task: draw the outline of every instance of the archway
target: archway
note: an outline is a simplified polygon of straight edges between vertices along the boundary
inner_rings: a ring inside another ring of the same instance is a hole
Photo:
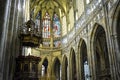
[[[60,62],[58,58],[55,59],[54,67],[53,70],[54,68],[54,73],[56,80],[61,80],[61,66]]]
[[[62,68],[62,80],[68,80],[68,61],[66,56],[63,57]]]
[[[118,5],[116,5],[115,10],[113,16],[113,26],[112,24],[113,28],[112,26],[113,34],[114,35],[112,35],[115,47],[115,53],[117,57],[118,62],[119,60],[119,66],[120,64],[120,2],[119,0]]]
[[[48,61],[45,57],[45,59],[42,64],[41,76],[46,76],[47,72],[48,65]]]
[[[88,61],[87,51],[87,47],[85,41],[83,40],[81,40],[79,50],[80,48],[80,74],[81,78],[80,76],[81,80],[90,80],[90,73]]]
[[[70,63],[70,67],[71,67],[69,72],[71,72],[71,76],[70,74],[71,79],[69,80],[77,80],[77,76],[76,65],[76,59],[75,52],[72,48],[71,50]]]
[[[112,28],[111,30],[113,31],[112,34],[112,39],[113,43],[111,47],[113,48],[113,53],[114,51],[113,57],[114,55],[114,60],[112,61],[116,61],[114,63],[115,66],[116,64],[115,69],[117,70],[113,73],[115,77],[115,78],[119,79],[120,77],[119,78],[120,72],[120,1],[118,0],[118,1],[114,8],[112,16],[113,16],[113,20],[112,23],[113,21],[112,25],[111,29]],[[116,76],[117,75],[119,76]]]
[[[118,46],[119,48],[118,48],[120,52],[120,10],[119,11],[117,20],[117,24],[116,28],[117,34]]]
[[[102,80],[106,79],[111,80],[110,71],[109,57],[108,52],[106,38],[106,34],[104,28],[100,25],[95,26],[97,27],[94,35],[93,45],[94,49],[94,57],[96,72],[96,79],[98,80]]]

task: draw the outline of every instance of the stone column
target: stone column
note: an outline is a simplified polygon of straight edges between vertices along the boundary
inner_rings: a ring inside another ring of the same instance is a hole
[[[66,73],[68,72],[65,72],[66,67],[65,60],[63,58],[62,67],[62,78],[60,79],[65,80],[66,80],[67,74]]]
[[[2,27],[1,28],[3,29],[0,29],[1,30],[0,32],[2,32],[1,35],[1,39],[2,39],[0,43],[1,55],[2,58],[0,58],[2,61],[1,68],[0,72],[1,70],[1,80],[14,80],[12,79],[13,77],[14,67],[14,63],[15,55],[17,54],[16,51],[18,49],[17,45],[18,46],[17,34],[18,20],[18,12],[17,5],[18,1],[14,0],[7,0],[3,1],[6,2],[4,7],[3,10],[4,10],[3,15]],[[4,4],[3,2],[2,6]]]
[[[0,27],[1,25],[0,30],[0,80],[4,79],[2,78],[3,74],[3,62],[4,50],[5,44],[4,46],[5,42],[5,30],[6,26],[5,26],[7,22],[7,16],[8,12],[7,14],[8,10],[7,7],[8,9],[8,2],[10,1],[5,0],[1,0],[0,3],[1,6],[0,9],[1,12],[0,13],[1,16],[0,21]]]
[[[80,80],[80,69],[79,71],[80,67],[80,60],[79,56],[80,56],[78,51],[80,50],[77,50],[76,63],[77,63],[76,66],[76,75],[77,73],[76,77],[77,75],[77,80]]]
[[[52,56],[49,55],[49,59],[48,64],[49,62],[47,72],[47,80],[55,80],[54,77],[54,70],[53,69],[52,58],[53,60]],[[50,52],[50,54],[51,54],[51,53]]]
[[[53,33],[53,19],[51,19],[51,23],[50,30],[50,47],[53,48],[54,41],[53,36],[54,38]]]
[[[0,40],[0,51],[1,51],[0,56],[1,58],[0,58],[0,64],[1,64],[0,73],[2,74],[0,75],[1,80],[4,80],[7,79],[8,75],[7,74],[8,74],[8,64],[7,64],[8,62],[7,62],[7,59],[8,59],[10,54],[7,53],[7,45],[9,45],[9,44],[7,44],[7,37],[8,37],[8,26],[9,26],[10,10],[11,10],[11,0],[5,0],[5,2],[4,1],[1,1],[2,3],[1,5],[2,5],[1,11],[2,11],[1,16],[2,17],[0,22],[1,22],[0,25],[2,26],[0,27],[1,28],[0,30],[2,31],[0,31],[2,33],[0,34],[0,38],[1,40]],[[6,78],[4,79],[4,77],[2,77],[6,75]],[[7,63],[5,63],[6,61]],[[12,20],[11,21],[12,21]]]
[[[68,71],[69,75],[68,77],[70,78],[67,80],[72,80],[73,79],[72,70],[72,61],[73,60],[69,59],[68,63],[69,63],[68,67],[69,69],[69,73]],[[70,57],[69,58],[71,58],[71,56],[69,54]]]
[[[91,47],[91,46],[93,43],[93,42],[90,37],[89,33],[88,32],[88,36],[87,43],[88,41],[87,48],[88,61],[90,72],[90,76],[89,74],[90,80],[95,80],[94,77],[95,66],[92,64],[95,62],[93,58],[95,56],[91,53],[93,53],[92,49],[93,50]]]
[[[22,18],[22,20],[20,26],[29,20],[30,20],[30,0],[23,0],[19,1],[19,6],[20,8],[19,9],[21,10],[21,14],[20,14]],[[31,54],[31,48],[30,47],[28,48],[29,47],[24,47],[21,45],[20,44],[21,48],[20,46],[21,52],[20,50],[20,55],[26,56],[30,54],[31,56],[32,52]],[[32,15],[31,18],[32,20]]]
[[[107,4],[108,6],[108,2],[104,0],[102,0],[102,4],[103,8],[102,6],[103,11],[105,18],[104,16],[104,21],[106,29],[106,39],[108,50],[108,54],[109,52],[108,57],[109,55],[110,68],[110,72],[111,76],[110,74],[112,80],[119,80],[116,78],[119,78],[115,75],[117,75],[117,70],[118,72],[116,65],[117,65],[116,60],[116,56],[114,54],[114,48],[113,50],[114,43],[112,43],[111,35],[109,34],[111,34],[110,31],[111,33],[110,26],[111,28],[110,23],[110,19],[108,15],[109,15],[108,8]],[[114,25],[113,27],[115,27]],[[118,0],[118,1],[119,1],[120,0]],[[116,3],[116,5],[117,5],[117,4]],[[117,12],[117,11],[116,10],[116,12]],[[114,35],[114,34],[113,33],[113,35]],[[116,52],[116,51],[115,50],[115,52]]]

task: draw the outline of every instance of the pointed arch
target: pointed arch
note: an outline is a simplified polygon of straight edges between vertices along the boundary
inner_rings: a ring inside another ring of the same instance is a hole
[[[109,55],[108,50],[106,38],[106,32],[103,26],[99,25],[100,24],[95,24],[92,31],[90,40],[91,44],[90,43],[92,53],[93,65],[95,69],[94,70],[94,75],[97,75],[94,77],[98,80],[109,78],[109,80],[111,80],[110,69],[110,64],[109,57],[110,53]]]
[[[54,60],[53,65],[52,69],[53,67],[53,72],[55,76],[55,77],[57,80],[61,80],[61,65],[60,61],[58,57],[57,56]]]
[[[119,77],[115,75],[119,75],[120,73],[120,1],[118,0],[117,1],[113,11],[111,12],[113,12],[111,16],[112,16],[112,20],[111,24],[112,22],[111,27],[112,33],[111,37],[112,41],[112,46],[111,46],[113,50],[112,54],[113,52],[112,56],[114,57],[114,64],[118,66],[116,66],[116,71],[113,73],[116,79],[117,77],[119,80]]]
[[[79,58],[79,62],[81,63],[79,63],[80,77],[81,80],[87,80],[88,79],[89,80],[90,79],[89,75],[90,77],[90,71],[88,62],[88,58],[87,45],[84,39],[81,38],[79,42],[78,48]]]
[[[70,53],[70,58],[69,65],[70,69],[69,67],[69,72],[70,74],[69,75],[72,80],[77,80],[77,73],[76,68],[77,70],[76,65],[76,56],[75,52],[73,48],[71,48]]]
[[[112,30],[111,28],[112,32],[112,36],[114,39],[115,48],[116,52],[118,58],[120,58],[120,53],[119,55],[120,51],[120,1],[118,0],[117,5],[115,5],[115,8],[114,8],[112,16],[113,16],[112,23],[112,28],[111,26]],[[120,62],[120,59],[119,60]]]
[[[90,40],[94,41],[93,40],[94,37],[92,36],[95,36],[95,33],[98,27],[101,26],[102,26],[102,27],[104,30],[105,32],[106,30],[103,26],[98,23],[93,23],[95,24],[91,27],[93,27],[91,32],[90,35]]]
[[[61,65],[60,59],[57,57],[55,57],[52,64],[53,65],[52,68],[54,69],[55,62],[58,61]]]
[[[68,80],[68,60],[66,56],[67,55],[64,55],[62,61],[62,80]]]
[[[42,63],[41,75],[44,76],[48,75],[47,74],[48,64],[48,59],[46,58],[45,57]]]
[[[87,44],[85,40],[82,38],[80,38],[78,46],[78,51],[79,49],[80,51],[79,47],[80,48],[84,40],[85,44]]]

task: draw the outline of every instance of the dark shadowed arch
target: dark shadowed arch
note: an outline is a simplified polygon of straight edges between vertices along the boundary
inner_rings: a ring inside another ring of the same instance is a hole
[[[53,65],[53,69],[56,80],[60,80],[61,78],[61,64],[59,59],[57,58],[55,58]]]
[[[82,39],[80,39],[79,46],[78,45],[79,52],[79,56],[80,60],[79,58],[80,62],[80,79],[82,80],[86,80],[90,78],[89,75],[90,77],[90,73],[88,61],[87,51],[87,47],[86,42]]]
[[[119,59],[119,65],[120,63],[120,2],[119,0],[117,5],[115,5],[116,7],[114,9],[112,17],[113,16],[112,25],[111,29],[112,27],[112,35],[114,46],[115,53],[117,57],[118,61]]]
[[[103,80],[107,78],[109,78],[109,80],[111,80],[110,70],[110,66],[109,57],[107,45],[106,38],[106,33],[104,29],[101,25],[97,24],[96,24],[93,29],[93,34],[91,35],[93,35],[91,39],[92,43],[91,45],[92,45],[93,50],[94,62],[96,78],[98,80]]]
[[[48,60],[49,59],[45,58],[42,64],[42,76],[45,76],[47,73],[48,64]]]
[[[68,80],[68,61],[66,55],[64,55],[62,63],[62,80]]]
[[[70,71],[68,72],[71,72],[70,78],[73,80],[77,80],[77,76],[76,65],[76,59],[75,52],[73,48],[71,48],[70,55],[70,70],[69,68]]]

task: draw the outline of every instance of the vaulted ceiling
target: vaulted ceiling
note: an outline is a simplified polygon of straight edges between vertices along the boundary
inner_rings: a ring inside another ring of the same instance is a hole
[[[61,15],[62,13],[66,14],[68,11],[70,6],[71,6],[70,2],[71,4],[72,0],[68,1],[70,0],[31,0],[31,5],[30,3],[31,9],[32,11],[34,8],[34,18],[38,13],[40,10],[42,13],[42,19],[46,12],[50,13],[49,14],[51,18],[55,12],[59,17],[63,15]]]

